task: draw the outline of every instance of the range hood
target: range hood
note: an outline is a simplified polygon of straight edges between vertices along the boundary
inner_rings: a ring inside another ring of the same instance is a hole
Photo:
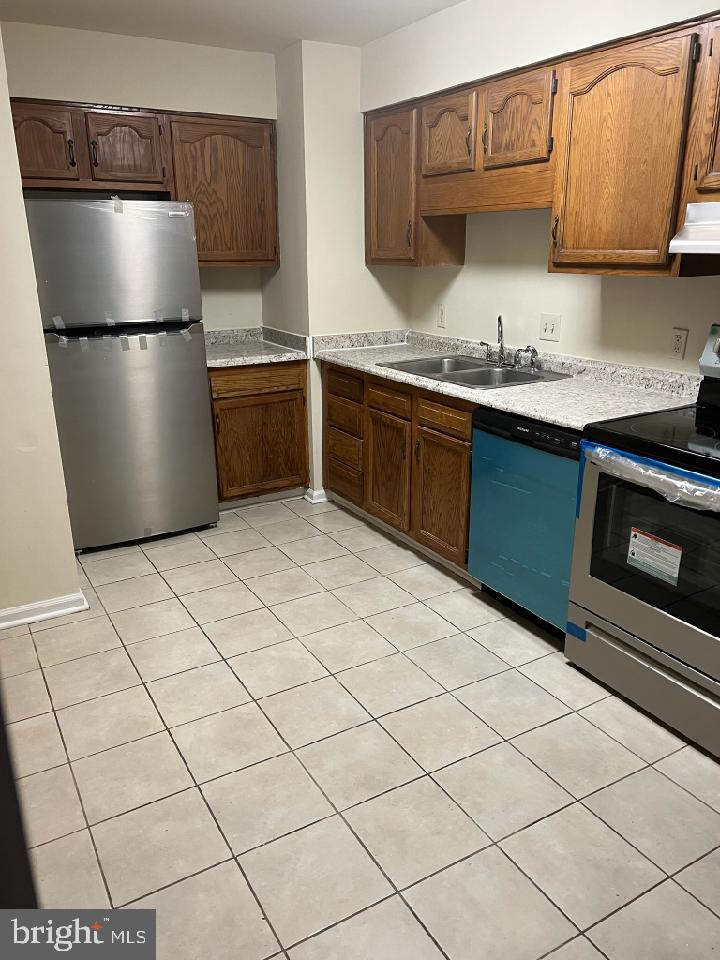
[[[670,243],[668,251],[672,254],[680,253],[689,254],[720,254],[720,202],[704,202],[687,204],[686,216],[684,225]]]

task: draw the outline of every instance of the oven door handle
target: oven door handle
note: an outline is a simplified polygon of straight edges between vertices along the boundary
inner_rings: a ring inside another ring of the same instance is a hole
[[[611,447],[583,440],[580,445],[583,464],[592,463],[605,473],[634,484],[653,490],[670,502],[702,511],[720,512],[720,480],[647,458],[633,456]]]

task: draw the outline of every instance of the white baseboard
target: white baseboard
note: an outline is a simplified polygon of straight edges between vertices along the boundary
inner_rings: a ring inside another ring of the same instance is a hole
[[[89,605],[81,590],[76,593],[57,597],[15,607],[11,607],[0,610],[0,629],[67,615],[88,609]]]
[[[305,494],[305,499],[311,503],[320,503],[327,502],[328,498],[323,488],[315,489],[308,488]]]

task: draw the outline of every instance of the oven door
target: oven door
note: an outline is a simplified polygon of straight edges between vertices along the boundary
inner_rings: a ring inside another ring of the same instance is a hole
[[[583,441],[581,494],[574,546],[570,593],[571,601],[715,680],[720,679],[720,481]]]

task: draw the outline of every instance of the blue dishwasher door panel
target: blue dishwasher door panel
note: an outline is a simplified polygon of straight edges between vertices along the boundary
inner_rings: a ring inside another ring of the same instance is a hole
[[[556,455],[479,430],[474,428],[468,570],[474,578],[562,630],[566,628],[569,582],[575,521],[576,497],[579,465],[577,461]]]

